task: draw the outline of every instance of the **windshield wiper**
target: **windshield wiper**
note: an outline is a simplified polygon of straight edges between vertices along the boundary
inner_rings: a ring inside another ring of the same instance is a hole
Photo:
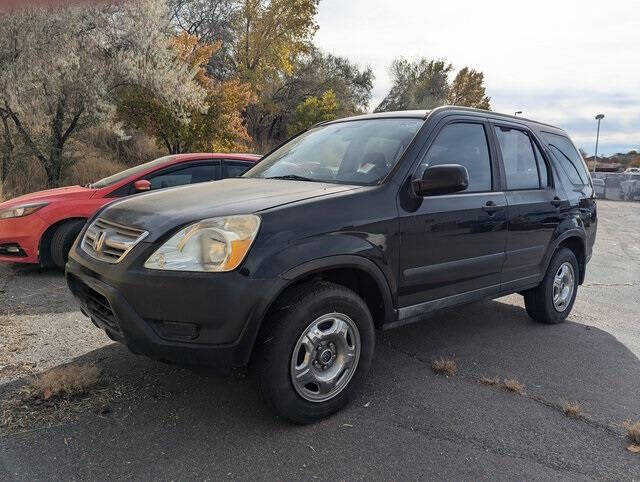
[[[292,174],[288,175],[277,176],[269,177],[265,178],[268,179],[276,179],[287,180],[308,181],[315,181],[314,179]]]

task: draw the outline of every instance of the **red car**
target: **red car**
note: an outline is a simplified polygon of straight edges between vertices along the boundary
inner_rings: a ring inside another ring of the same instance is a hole
[[[260,156],[249,154],[198,153],[166,156],[126,170],[85,186],[75,186],[46,190],[18,197],[0,204],[0,261],[53,265],[63,268],[71,245],[85,223],[99,208],[118,198],[146,191],[239,176],[259,160]]]

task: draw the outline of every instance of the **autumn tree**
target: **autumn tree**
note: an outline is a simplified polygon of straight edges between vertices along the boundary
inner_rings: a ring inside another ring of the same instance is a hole
[[[464,106],[487,110],[490,110],[490,99],[486,94],[486,90],[484,84],[484,73],[465,67],[458,72],[451,85],[448,92],[447,103],[451,105],[455,105]]]
[[[171,45],[178,58],[188,66],[190,71],[195,73],[194,79],[206,94],[203,103],[191,104],[187,98],[185,102],[166,103],[162,98],[155,96],[154,92],[141,86],[132,86],[122,89],[117,118],[128,128],[142,129],[152,136],[172,154],[196,150],[207,151],[215,150],[230,151],[247,150],[251,140],[243,124],[242,112],[253,98],[248,84],[235,80],[219,82],[206,75],[206,67],[211,55],[220,48],[220,42],[213,44],[200,43],[195,35],[183,32],[172,40]]]
[[[59,184],[64,170],[75,161],[65,150],[68,141],[82,129],[100,122],[110,123],[120,88],[125,85],[140,85],[166,103],[178,103],[188,99],[194,105],[201,103],[205,93],[193,80],[193,74],[168,48],[168,14],[163,0],[137,0],[112,4],[76,5],[52,8],[36,7],[1,13],[0,26],[0,117],[6,119],[11,129],[45,171],[49,187]]]
[[[317,11],[318,0],[171,0],[174,28],[193,34],[203,43],[223,42],[220,49],[214,52],[206,67],[207,74],[219,81],[237,79],[250,85],[255,100],[243,112],[244,123],[252,139],[256,151],[263,152],[285,139],[291,130],[297,108],[311,97],[320,99],[326,91],[332,90],[338,102],[337,116],[353,114],[367,110],[373,84],[372,69],[359,67],[348,59],[324,53],[313,46],[312,39],[318,27],[314,19]]]
[[[283,72],[290,73],[293,67],[293,61],[297,55],[310,49],[312,38],[318,27],[315,21],[319,0],[242,0],[236,15],[235,22],[237,35],[234,46],[234,60],[235,69],[241,79],[250,82],[255,89],[259,91],[263,84]]]
[[[375,110],[376,112],[411,109],[431,109],[443,105],[453,104],[486,109],[490,109],[490,98],[485,95],[484,78],[483,74],[467,67],[461,69],[450,84],[449,78],[454,69],[452,65],[444,60],[431,60],[424,58],[413,62],[401,58],[393,61],[390,70],[393,80],[392,87],[387,95]]]
[[[289,133],[292,135],[308,128],[320,122],[335,120],[338,116],[339,104],[335,94],[332,90],[328,90],[319,97],[311,96],[306,99],[296,107],[292,121],[289,127]]]
[[[236,21],[240,5],[239,0],[168,0],[171,13],[171,22],[178,32],[185,32],[196,37],[199,42],[207,44],[220,44],[220,48],[213,53],[206,66],[207,74],[218,80],[227,80],[236,76],[234,57],[234,47],[238,34]]]
[[[278,95],[286,83],[286,79],[292,76],[296,59],[311,49],[311,40],[317,28],[314,17],[317,11],[318,0],[242,0],[235,18],[236,36],[233,47],[233,63],[234,69],[240,79],[250,84],[257,100],[254,104],[248,106],[244,114],[248,131],[260,150],[267,150],[281,119],[279,106]],[[295,104],[288,113],[293,111]]]
[[[320,97],[330,89],[335,95],[338,106],[335,116],[340,117],[366,112],[373,85],[373,72],[368,68],[363,69],[347,59],[322,52],[314,48],[310,52],[298,55],[294,61],[290,73],[283,73],[263,88],[261,95],[248,111],[246,115],[249,121],[249,129],[258,151],[263,152],[286,138],[293,128],[289,126],[294,120],[295,110],[309,97]]]
[[[411,109],[431,109],[446,102],[449,90],[448,77],[453,69],[452,65],[442,60],[430,60],[423,58],[416,62],[412,62],[401,58],[393,61],[391,65],[390,70],[393,80],[393,84],[391,90],[375,110],[376,112]]]

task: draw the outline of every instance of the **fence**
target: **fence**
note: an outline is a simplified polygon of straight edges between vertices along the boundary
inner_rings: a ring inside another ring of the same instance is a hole
[[[598,198],[614,200],[640,201],[640,175],[634,174],[597,172],[591,173],[595,192]]]

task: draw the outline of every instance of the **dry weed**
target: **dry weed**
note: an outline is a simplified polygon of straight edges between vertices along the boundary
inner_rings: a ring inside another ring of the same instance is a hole
[[[457,371],[457,365],[454,359],[452,358],[441,357],[441,358],[432,361],[432,365],[431,366],[434,372],[448,377],[456,375]]]
[[[500,377],[495,376],[497,377],[490,378],[486,376],[482,376],[480,379],[480,383],[491,386],[496,386],[500,385],[501,381]]]
[[[49,425],[62,422],[82,413],[104,413],[109,411],[108,404],[113,397],[114,389],[103,386],[98,368],[92,365],[68,365],[45,372],[36,377],[29,383],[8,397],[0,401],[0,426],[10,430],[17,430],[39,425]]]
[[[634,423],[630,421],[626,421],[623,425],[627,433],[627,437],[632,443],[636,445],[640,445],[640,420]]]
[[[504,379],[502,383],[502,388],[507,391],[520,394],[524,393],[524,385],[514,378],[509,379]]]
[[[569,417],[576,418],[581,417],[584,413],[584,409],[582,405],[577,402],[571,402],[563,400],[560,405],[562,412]]]

